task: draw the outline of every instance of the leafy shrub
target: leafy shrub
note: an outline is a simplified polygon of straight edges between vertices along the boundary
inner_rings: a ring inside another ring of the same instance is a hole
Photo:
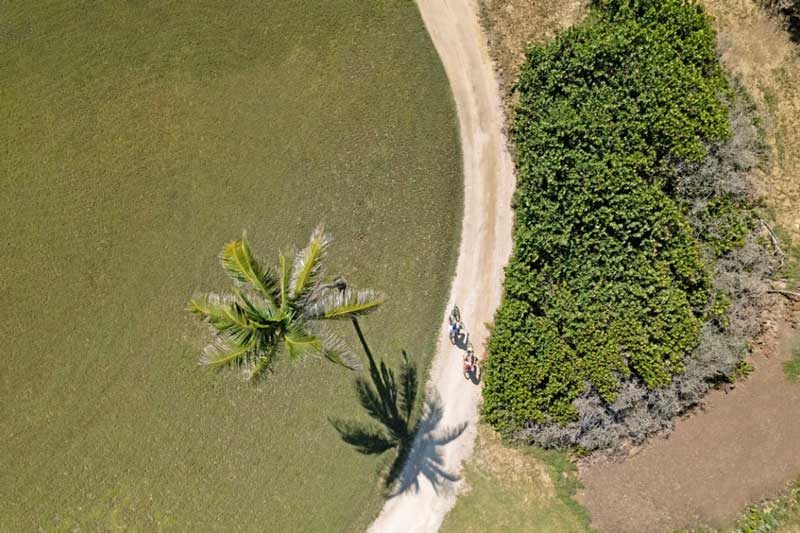
[[[752,119],[731,139],[729,116],[734,94],[716,60],[714,34],[701,7],[677,0],[618,0],[596,8],[591,21],[570,30],[545,47],[529,49],[516,89],[520,98],[511,132],[517,151],[518,189],[516,195],[515,254],[506,270],[505,294],[491,334],[484,392],[484,416],[502,432],[521,432],[534,442],[551,447],[580,446],[588,450],[616,445],[623,437],[638,440],[669,425],[672,418],[702,397],[714,376],[733,374],[747,347],[746,339],[725,335],[735,326],[751,332],[750,313],[738,314],[750,281],[723,275],[755,268],[755,279],[762,271],[752,262],[764,252],[752,234],[756,220],[747,205],[754,192],[744,176],[758,161],[758,144]],[[738,143],[750,146],[730,157],[726,147]]]

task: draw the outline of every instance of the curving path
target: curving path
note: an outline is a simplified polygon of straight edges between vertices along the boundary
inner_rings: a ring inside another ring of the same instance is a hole
[[[485,37],[478,21],[478,7],[475,0],[417,0],[418,7],[447,73],[457,108],[463,155],[464,187],[464,213],[461,243],[448,309],[457,303],[478,355],[482,355],[487,333],[484,324],[491,321],[502,296],[503,269],[512,251],[513,214],[510,205],[515,185],[512,162],[506,148],[500,95]],[[387,501],[370,531],[383,533],[436,531],[453,505],[461,483],[458,478],[462,462],[472,453],[480,398],[480,387],[464,379],[461,369],[461,353],[449,343],[446,332],[447,317],[445,315],[428,386],[428,397],[438,401],[435,407],[428,406],[428,413],[402,475],[404,490]]]

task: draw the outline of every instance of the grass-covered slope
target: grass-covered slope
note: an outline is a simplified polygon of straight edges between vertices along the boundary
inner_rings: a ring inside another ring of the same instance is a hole
[[[579,398],[612,406],[627,382],[652,390],[662,389],[687,368],[687,362],[699,343],[703,325],[716,312],[724,312],[724,297],[715,298],[713,249],[725,254],[743,242],[747,229],[740,207],[722,192],[717,203],[704,204],[701,215],[720,223],[706,223],[704,233],[686,217],[687,206],[679,193],[686,185],[677,168],[694,168],[704,162],[712,144],[730,138],[729,114],[733,93],[717,61],[715,35],[701,7],[682,1],[614,1],[595,8],[588,21],[564,33],[547,46],[530,48],[515,90],[519,97],[511,133],[517,152],[518,188],[516,199],[515,253],[507,269],[503,304],[497,314],[489,345],[484,412],[488,420],[501,430],[512,431],[533,425],[574,423],[586,429],[603,425],[579,410]],[[576,445],[574,434],[549,444]]]
[[[3,248],[0,275],[2,366],[0,373],[0,530],[156,530],[160,527],[200,531],[362,531],[380,508],[376,461],[350,452],[326,417],[348,418],[362,414],[353,399],[351,372],[310,360],[294,367],[283,364],[258,388],[241,382],[238,372],[213,373],[196,365],[210,333],[185,310],[193,293],[228,287],[216,257],[224,243],[247,231],[254,253],[272,263],[280,250],[303,245],[319,221],[333,234],[330,271],[345,274],[354,285],[384,290],[389,300],[380,313],[361,322],[374,353],[399,358],[402,347],[424,368],[430,357],[452,274],[460,226],[461,180],[457,124],[446,77],[414,4],[406,1],[376,2],[270,0],[266,2],[19,2],[0,8],[0,238]],[[360,350],[348,324],[341,332]]]

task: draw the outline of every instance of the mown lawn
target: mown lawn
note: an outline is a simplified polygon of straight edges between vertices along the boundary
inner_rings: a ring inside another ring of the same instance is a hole
[[[359,456],[340,441],[326,417],[358,414],[348,372],[314,360],[291,368],[281,364],[262,387],[250,387],[234,373],[213,374],[197,367],[199,351],[209,339],[208,330],[184,311],[192,293],[228,287],[215,257],[224,243],[246,230],[256,252],[271,260],[280,248],[303,245],[315,223],[324,220],[336,239],[331,265],[357,285],[383,289],[390,299],[382,312],[361,322],[375,353],[398,358],[402,347],[424,365],[428,364],[454,266],[461,212],[461,167],[455,115],[446,79],[414,4],[406,1],[272,0],[265,2],[22,2],[2,5],[0,20],[0,239],[0,295],[3,366],[0,375],[0,529],[129,529],[332,531],[363,529],[380,508],[376,460]]]

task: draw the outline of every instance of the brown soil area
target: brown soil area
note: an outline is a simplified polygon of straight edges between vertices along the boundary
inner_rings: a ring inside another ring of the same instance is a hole
[[[584,486],[577,499],[591,512],[593,526],[604,530],[625,532],[664,531],[701,525],[720,526],[732,521],[750,504],[764,497],[774,496],[800,475],[800,385],[787,381],[782,363],[790,358],[792,349],[800,340],[797,330],[786,322],[781,322],[777,330],[778,346],[772,355],[759,354],[750,358],[755,370],[752,375],[729,392],[715,391],[709,395],[705,408],[689,418],[679,421],[674,432],[666,439],[655,439],[636,454],[622,462],[599,462],[581,467],[581,479]]]

